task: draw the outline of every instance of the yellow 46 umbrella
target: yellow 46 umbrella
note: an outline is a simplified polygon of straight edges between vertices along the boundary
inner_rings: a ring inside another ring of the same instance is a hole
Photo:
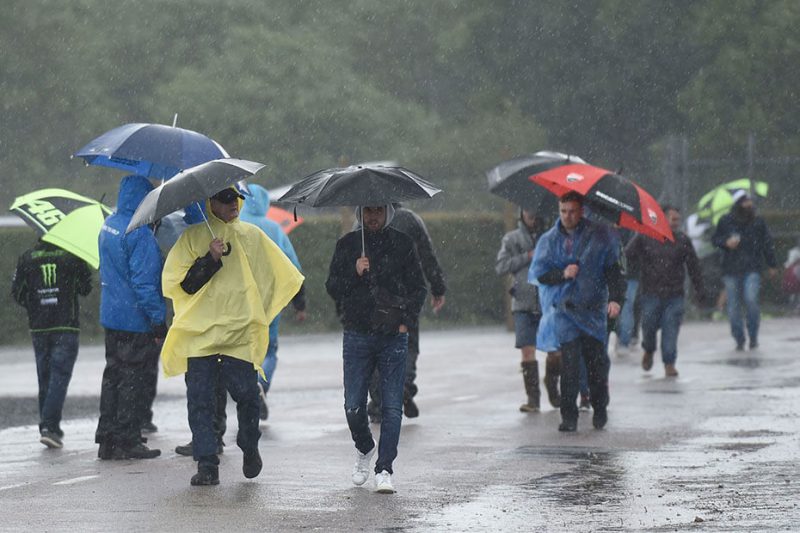
[[[99,265],[98,236],[105,218],[112,212],[110,208],[97,201],[63,189],[50,188],[32,192],[16,198],[10,207],[10,211],[17,215],[41,235],[42,240],[59,247],[82,259],[97,270]]]

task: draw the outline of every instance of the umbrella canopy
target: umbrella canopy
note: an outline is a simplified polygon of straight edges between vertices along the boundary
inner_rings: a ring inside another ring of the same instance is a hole
[[[121,169],[131,173],[158,179],[169,179],[179,171],[211,160],[230,157],[220,144],[202,134],[186,129],[157,124],[131,123],[112,129],[88,143],[73,155],[84,159],[87,164]]]
[[[697,213],[700,218],[710,220],[715,226],[721,217],[728,212],[733,204],[733,194],[740,190],[744,190],[749,194],[754,194],[759,197],[766,198],[768,194],[769,187],[768,183],[761,181],[751,182],[750,179],[744,178],[725,183],[714,188],[701,197],[697,205]]]
[[[98,236],[106,216],[112,213],[111,209],[97,201],[63,189],[52,188],[35,191],[16,198],[9,209],[40,234],[42,239],[63,249],[84,260],[96,270],[99,266]]]
[[[661,207],[651,195],[631,181],[608,170],[588,164],[572,163],[547,170],[531,176],[530,179],[560,197],[569,192],[577,192],[583,196],[587,205],[597,214],[619,225],[660,241],[674,240],[673,236]]]
[[[282,203],[290,203],[314,207],[331,206],[377,206],[409,200],[430,198],[442,191],[419,175],[402,167],[364,164],[341,168],[333,168],[319,171],[304,178],[292,186],[277,202]]]
[[[486,172],[490,192],[515,204],[538,213],[554,216],[557,211],[557,205],[546,191],[539,187],[532,187],[529,178],[532,175],[572,163],[585,163],[585,161],[577,156],[548,151],[541,151],[534,154],[522,156],[503,162]]]
[[[210,161],[182,171],[169,180],[147,194],[136,210],[126,231],[129,232],[138,227],[152,223],[177,210],[196,202],[202,201],[245,178],[253,175],[266,165],[256,162],[229,158]]]

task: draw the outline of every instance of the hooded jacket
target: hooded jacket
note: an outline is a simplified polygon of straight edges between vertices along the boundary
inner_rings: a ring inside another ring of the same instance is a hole
[[[416,247],[423,273],[430,286],[431,295],[438,297],[445,295],[447,289],[445,276],[434,250],[431,238],[421,217],[411,210],[399,204],[393,204],[395,210],[390,226],[410,236]]]
[[[163,346],[161,356],[164,372],[168,377],[186,372],[188,358],[222,354],[250,362],[260,371],[269,340],[268,327],[270,323],[298,291],[303,281],[303,276],[280,249],[260,229],[237,218],[227,223],[216,217],[207,204],[208,222],[215,235],[230,246],[230,253],[206,273],[205,279],[187,291],[187,275],[194,266],[210,259],[208,248],[212,238],[205,224],[189,226],[169,252],[164,268],[162,285],[165,295],[173,301],[175,316]]]
[[[117,202],[117,211],[105,219],[99,237],[100,279],[101,285],[100,321],[104,328],[132,332],[151,332],[165,324],[165,305],[161,290],[162,257],[155,237],[150,227],[142,226],[126,234],[126,229],[135,210],[153,186],[145,177],[132,175],[122,179]]]
[[[382,229],[376,232],[364,232],[366,255],[370,261],[370,270],[359,277],[355,265],[362,252],[361,209],[357,209],[356,216],[359,229],[348,233],[338,240],[330,266],[326,289],[335,302],[344,329],[367,334],[377,333],[371,324],[376,306],[376,292],[381,288],[404,303],[403,324],[409,327],[415,327],[427,292],[424,277],[413,241],[408,235],[389,227],[394,211],[393,206],[387,206],[387,219]]]
[[[572,235],[566,233],[560,220],[538,240],[529,272],[529,282],[538,284],[541,304],[545,315],[551,317],[555,337],[559,345],[566,343],[584,334],[605,342],[607,327],[607,302],[614,301],[621,305],[624,300],[625,283],[619,261],[621,248],[618,235],[605,225],[582,218]],[[560,274],[566,266],[575,263],[579,264],[579,274],[575,279],[567,280]]]
[[[250,195],[246,195],[240,216],[240,220],[254,225],[260,228],[286,255],[296,268],[302,272],[301,266],[295,250],[289,238],[277,223],[267,218],[270,205],[270,196],[268,190],[256,184],[248,184]],[[302,288],[292,300],[292,304],[296,310],[301,311],[305,309],[305,292]]]
[[[778,265],[772,237],[763,218],[755,215],[750,221],[737,212],[738,202],[731,208],[731,212],[721,218],[712,237],[712,243],[722,250],[722,270],[724,275],[740,275],[752,272],[761,272],[765,266],[775,269]],[[729,249],[726,245],[726,240],[734,234],[740,234],[740,242],[736,249]]]
[[[512,298],[512,312],[529,312],[540,314],[541,310],[538,293],[536,286],[528,282],[528,272],[531,261],[529,252],[533,250],[539,235],[531,232],[525,224],[520,219],[517,229],[507,233],[502,239],[501,246],[496,259],[495,270],[498,275],[512,274],[513,278],[513,285],[511,290]]]

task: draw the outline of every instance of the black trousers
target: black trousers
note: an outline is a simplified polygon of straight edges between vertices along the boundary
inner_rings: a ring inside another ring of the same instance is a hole
[[[117,446],[125,447],[132,446],[141,440],[141,426],[144,421],[145,413],[151,404],[153,387],[151,370],[154,361],[158,361],[160,347],[152,334],[105,329],[106,365],[103,373],[100,402],[100,417],[95,437],[97,443],[109,442]]]
[[[577,399],[579,392],[579,386],[580,358],[585,361],[587,370],[591,404],[595,412],[601,412],[605,410],[609,400],[608,381],[610,362],[603,342],[590,336],[583,334],[573,340],[561,345],[561,374],[560,378],[561,398],[560,410],[563,421],[577,421],[579,414]]]

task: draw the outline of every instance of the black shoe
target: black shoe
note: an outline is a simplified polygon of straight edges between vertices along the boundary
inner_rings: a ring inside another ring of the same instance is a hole
[[[749,348],[750,350],[754,350],[758,348],[758,346],[759,346],[757,341],[751,340],[749,344]]]
[[[203,486],[218,485],[219,483],[218,465],[198,465],[198,472],[192,476],[190,483],[193,486]]]
[[[605,408],[599,409],[594,412],[592,422],[595,429],[603,429],[607,423],[608,419],[607,412]]]
[[[579,410],[588,411],[591,407],[590,399],[588,395],[585,395],[581,394],[579,405]]]
[[[242,468],[244,476],[249,479],[258,476],[262,469],[262,462],[260,454],[257,448],[250,451],[245,451],[243,458],[243,466]]]
[[[55,432],[47,429],[43,429],[40,433],[40,442],[46,446],[51,449],[59,449],[63,447],[63,443],[60,436]]]
[[[269,410],[264,397],[263,396],[260,398],[260,402],[259,415],[260,420],[265,421],[268,419],[269,415]]]
[[[114,446],[111,442],[107,441],[102,441],[104,442],[99,443],[98,454],[98,458],[101,460],[109,460],[113,459]]]
[[[405,416],[409,418],[415,418],[419,416],[419,409],[413,399],[409,398],[409,399],[405,400],[403,406]]]
[[[559,431],[564,432],[575,432],[577,429],[577,421],[562,421],[558,428]]]
[[[191,441],[185,445],[176,446],[175,451],[178,454],[184,456],[193,456],[193,442]],[[217,446],[216,455],[222,455],[224,451],[224,443],[220,441]]]
[[[117,460],[128,459],[151,459],[160,456],[161,452],[159,449],[151,449],[142,443],[138,443],[132,446],[124,447],[116,446],[113,451],[113,458]]]
[[[735,350],[738,352],[744,351],[744,342],[741,342],[737,343]]]
[[[142,425],[141,430],[142,433],[154,433],[158,431],[158,427],[150,421],[151,422],[146,422]]]

